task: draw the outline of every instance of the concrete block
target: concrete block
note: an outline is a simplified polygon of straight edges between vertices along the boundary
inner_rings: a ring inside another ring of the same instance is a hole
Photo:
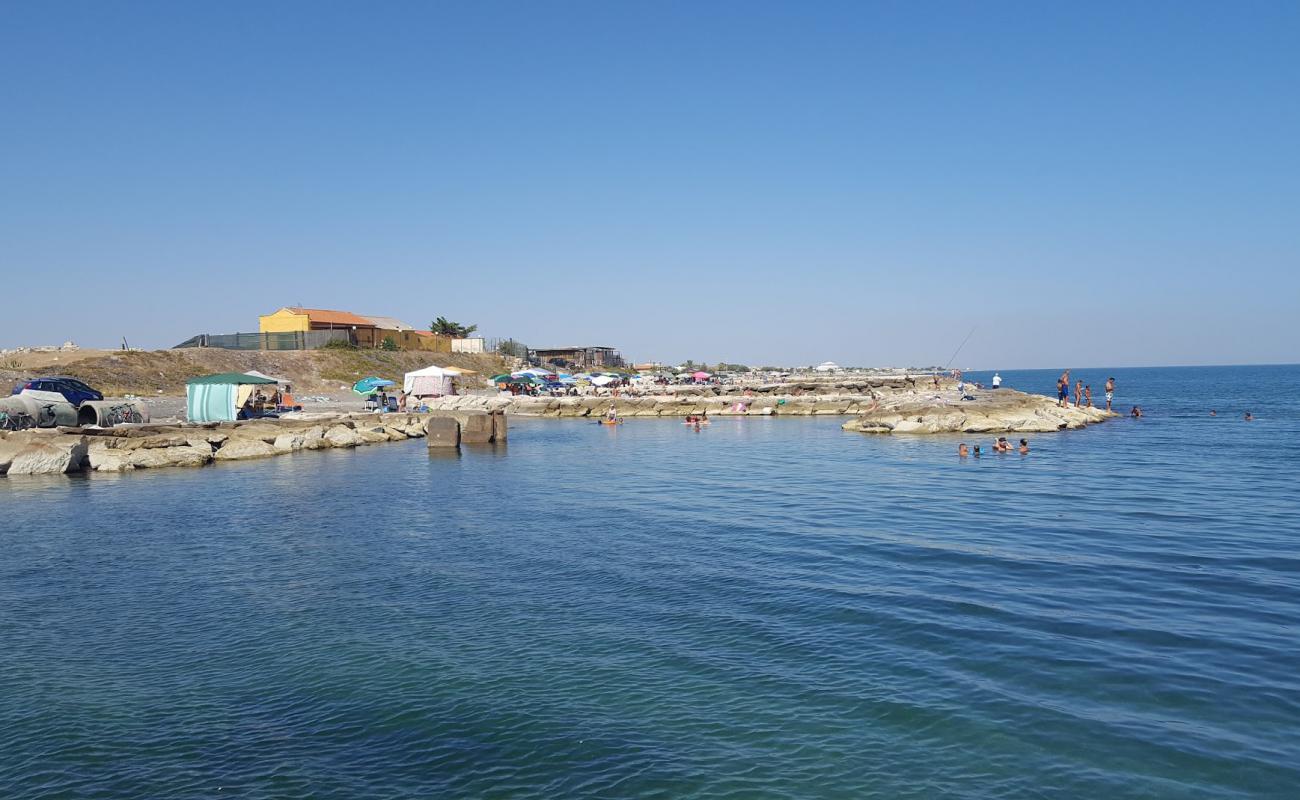
[[[493,422],[491,416],[485,412],[462,412],[461,431],[461,440],[468,444],[482,444],[491,442],[493,435]]]
[[[451,417],[432,416],[427,421],[425,431],[428,448],[458,448],[461,440],[461,425],[457,420]]]

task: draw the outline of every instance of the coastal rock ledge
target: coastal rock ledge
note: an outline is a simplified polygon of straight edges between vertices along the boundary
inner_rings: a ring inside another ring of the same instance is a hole
[[[0,475],[64,474],[85,471],[112,472],[169,467],[200,467],[215,462],[261,458],[307,450],[351,447],[423,437],[428,414],[391,413],[387,414],[304,414],[246,422],[154,424],[108,428],[59,428],[0,433]]]
[[[1060,407],[1050,398],[1007,389],[993,391],[975,391],[974,399],[955,401],[941,397],[914,396],[897,402],[882,402],[841,426],[843,430],[872,433],[1040,433],[1082,428],[1118,415],[1103,408],[1085,407]]]

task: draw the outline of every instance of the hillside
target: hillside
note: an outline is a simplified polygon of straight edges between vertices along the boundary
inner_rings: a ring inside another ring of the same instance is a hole
[[[405,372],[432,365],[461,367],[488,376],[510,368],[506,361],[494,355],[446,354],[410,351],[388,352],[376,350],[243,351],[208,348],[188,348],[156,351],[95,351],[75,353],[27,353],[0,363],[0,386],[6,387],[19,380],[40,375],[58,374],[79,378],[108,395],[184,395],[186,381],[198,375],[254,370],[290,380],[296,393],[337,391],[361,378],[373,375],[400,382]]]

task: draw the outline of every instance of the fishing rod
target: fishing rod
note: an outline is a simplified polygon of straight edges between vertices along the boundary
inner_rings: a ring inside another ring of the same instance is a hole
[[[949,369],[952,363],[956,358],[974,333],[978,326],[978,323],[975,324],[956,350],[945,366],[945,372]]]

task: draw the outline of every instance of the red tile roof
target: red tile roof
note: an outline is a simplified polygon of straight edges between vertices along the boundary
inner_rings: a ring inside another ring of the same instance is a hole
[[[346,311],[289,307],[289,310],[296,314],[309,316],[311,323],[315,323],[372,328],[376,326],[371,320]]]

